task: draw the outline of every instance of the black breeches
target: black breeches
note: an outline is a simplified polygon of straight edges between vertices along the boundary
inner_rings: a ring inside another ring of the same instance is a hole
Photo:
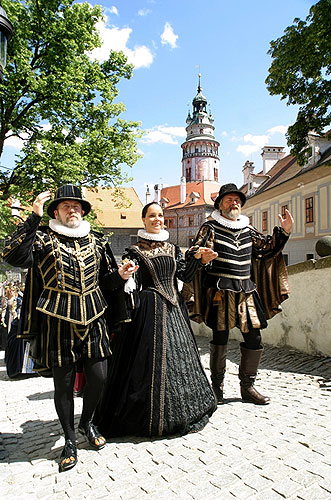
[[[65,439],[71,439],[74,443],[76,439],[74,424],[74,407],[73,390],[76,370],[74,364],[61,367],[54,367],[53,370],[54,385],[55,389],[54,396],[55,407],[65,435]],[[101,359],[83,359],[83,366],[86,379],[86,385],[84,389],[83,408],[81,419],[82,422],[87,422],[92,418],[93,414],[101,395],[107,374],[107,358]]]
[[[243,346],[248,349],[255,350],[261,349],[263,347],[261,341],[262,340],[260,330],[251,328],[248,333],[242,333],[244,341]],[[229,333],[228,329],[223,331],[213,331],[213,338],[212,343],[216,345],[225,345],[228,343]]]

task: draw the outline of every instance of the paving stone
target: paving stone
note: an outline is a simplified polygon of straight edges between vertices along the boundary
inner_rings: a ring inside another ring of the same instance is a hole
[[[299,493],[298,494],[297,498],[301,500],[330,500],[331,496],[330,497],[330,492],[327,491],[315,484],[311,487],[303,490]]]
[[[64,474],[58,474],[58,459],[64,443],[53,400],[53,381],[40,377],[11,381],[6,376],[2,352],[0,352],[0,389],[2,396],[0,400],[0,478],[3,498],[7,500],[83,500],[87,499],[142,500],[210,500],[320,500],[331,499],[330,391],[325,390],[325,381],[330,380],[331,360],[299,354],[295,351],[266,346],[256,386],[273,398],[271,404],[263,407],[243,403],[240,398],[238,377],[239,343],[232,340],[229,344],[225,390],[227,399],[224,405],[220,405],[207,426],[201,432],[166,439],[149,439],[129,436],[110,440],[100,453],[92,451],[80,436],[78,443],[78,465]],[[208,369],[209,357],[208,339],[197,338],[204,368]],[[77,427],[83,402],[79,397],[75,402],[75,423]]]
[[[289,479],[285,478],[280,480],[275,484],[272,487],[273,490],[284,497],[285,498],[289,498],[293,495],[299,490],[298,485],[298,483]]]

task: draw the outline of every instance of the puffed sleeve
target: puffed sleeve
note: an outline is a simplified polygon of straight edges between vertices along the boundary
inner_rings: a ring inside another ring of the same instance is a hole
[[[280,227],[276,226],[273,231],[273,235],[264,235],[256,230],[255,228],[251,228],[251,233],[253,244],[253,257],[257,259],[266,258],[272,258],[276,256],[281,252],[289,238],[289,234],[288,234]]]
[[[107,241],[104,245],[104,251],[101,262],[100,269],[100,285],[102,289],[107,290],[113,290],[124,287],[125,281],[121,277],[118,272],[118,266],[116,262],[115,258]]]
[[[176,277],[185,283],[192,281],[193,278],[196,273],[202,266],[201,259],[194,258],[194,255],[198,249],[193,247],[186,252],[186,258],[184,258],[183,254],[178,246],[176,246]]]
[[[26,220],[24,223],[20,224],[10,239],[6,244],[2,254],[3,259],[11,265],[24,268],[32,267],[34,262],[34,243],[37,242],[38,238],[37,230],[42,218],[33,212]]]

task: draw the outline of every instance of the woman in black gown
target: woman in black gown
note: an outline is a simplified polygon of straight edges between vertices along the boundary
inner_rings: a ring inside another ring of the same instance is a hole
[[[139,305],[125,333],[118,334],[115,342],[108,381],[102,398],[97,409],[94,419],[101,433],[106,437],[129,435],[144,436],[160,436],[174,434],[183,434],[202,429],[216,408],[215,398],[202,365],[184,302],[177,289],[177,278],[185,282],[191,281],[197,269],[216,257],[211,249],[203,248],[197,253],[192,252],[186,263],[179,248],[167,241],[169,234],[163,227],[164,220],[162,209],[158,204],[152,203],[145,206],[142,214],[145,230],[138,231],[139,241],[129,248],[126,257],[140,266],[135,275],[135,282],[139,297]]]

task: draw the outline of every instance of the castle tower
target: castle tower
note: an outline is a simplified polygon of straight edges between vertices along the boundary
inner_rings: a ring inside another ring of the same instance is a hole
[[[186,140],[181,146],[183,151],[182,162],[182,176],[186,178],[186,182],[199,181],[214,181],[219,182],[219,163],[218,148],[220,144],[215,140],[214,133],[214,120],[211,113],[206,111],[207,99],[202,93],[202,89],[200,85],[200,79],[201,75],[199,73],[199,79],[197,93],[192,102],[193,108],[193,112],[192,117],[189,110],[186,122],[186,129],[187,135]]]

